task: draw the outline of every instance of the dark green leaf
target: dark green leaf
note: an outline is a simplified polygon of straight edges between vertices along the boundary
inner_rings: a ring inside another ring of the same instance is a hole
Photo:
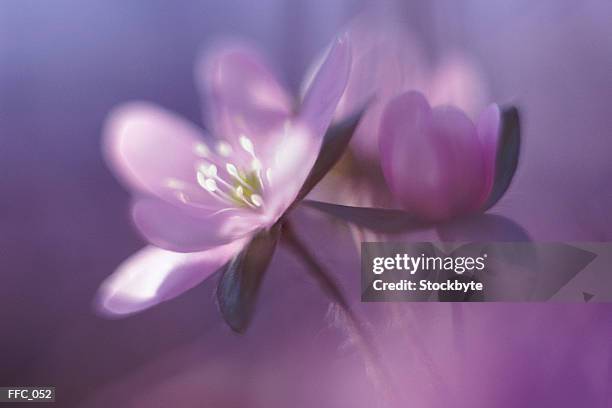
[[[241,333],[247,329],[254,311],[259,289],[264,275],[274,253],[279,235],[280,228],[277,224],[270,230],[262,231],[257,234],[242,252],[226,265],[222,272],[222,276],[217,288],[217,300],[222,315],[227,324],[236,332]]]
[[[424,221],[404,211],[399,210],[359,207],[348,206],[309,200],[304,200],[303,204],[345,221],[376,232],[391,233],[399,233],[427,228],[434,225],[430,222]]]
[[[515,107],[510,107],[502,110],[500,119],[499,142],[496,155],[495,172],[493,184],[491,192],[483,207],[484,212],[496,204],[506,192],[512,180],[517,168],[520,153],[521,137],[521,128],[519,110]]]

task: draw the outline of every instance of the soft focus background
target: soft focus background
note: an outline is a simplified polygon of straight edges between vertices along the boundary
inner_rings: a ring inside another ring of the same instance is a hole
[[[604,1],[436,1],[371,2],[352,0],[270,0],[106,1],[62,0],[46,2],[4,0],[0,10],[0,385],[56,385],[59,406],[196,407],[376,407],[387,403],[402,406],[565,406],[608,407],[612,402],[612,306],[592,304],[451,305],[439,304],[359,304],[357,253],[348,230],[304,210],[297,215],[304,236],[339,279],[375,337],[387,375],[389,400],[366,372],[360,352],[337,324],[328,302],[289,254],[280,250],[264,283],[261,303],[251,331],[241,337],[232,334],[221,321],[213,301],[214,278],[180,298],[126,320],[108,321],[95,316],[90,303],[100,282],[125,258],[143,245],[127,220],[128,196],[105,167],[100,154],[100,133],[106,113],[118,103],[135,99],[150,100],[200,123],[200,105],[193,81],[193,64],[198,53],[215,39],[226,35],[250,38],[260,44],[288,85],[297,90],[303,72],[339,28],[364,7],[394,7],[393,16],[416,36],[431,63],[451,51],[467,55],[479,64],[492,101],[518,103],[525,115],[525,148],[514,185],[494,212],[511,217],[525,227],[536,241],[612,241],[612,114],[612,3]],[[335,243],[321,248],[321,236]]]

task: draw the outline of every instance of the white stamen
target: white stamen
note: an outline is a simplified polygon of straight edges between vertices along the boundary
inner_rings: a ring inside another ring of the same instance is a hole
[[[217,167],[213,164],[211,164],[205,173],[208,177],[216,177],[217,175]]]
[[[199,167],[199,171],[205,175],[206,177],[213,178],[217,176],[217,169],[216,165],[203,163]]]
[[[240,135],[239,141],[241,146],[244,150],[252,155],[254,155],[254,147],[252,142],[249,138],[244,135]]]
[[[217,175],[216,174],[214,178],[228,189],[231,191],[233,191],[234,187],[228,183],[228,182],[221,178]]]
[[[266,171],[266,177],[268,181],[269,184],[273,183],[272,182],[272,169],[270,168],[269,167]]]
[[[223,186],[230,191],[235,192],[239,196],[243,196],[243,188],[239,186],[235,188],[217,175],[216,170],[211,172],[209,168],[205,170],[210,174],[206,174],[205,172],[198,172],[197,176],[199,184],[209,192],[216,192],[221,195],[226,199],[229,199],[231,202],[231,197],[219,189],[219,183]]]
[[[251,165],[254,172],[260,185],[262,190],[264,189],[264,181],[262,177],[262,164],[260,160],[256,158],[255,157],[252,161]]]
[[[263,204],[263,200],[261,196],[257,194],[252,194],[250,198],[251,198],[252,203],[257,207],[261,207]]]
[[[251,208],[256,209],[263,206],[263,197],[259,194],[254,194],[255,188],[258,193],[264,189],[264,183],[262,179],[262,163],[255,155],[254,144],[246,135],[241,135],[239,141],[241,148],[252,156],[250,167],[241,167],[221,159],[219,156],[227,157],[231,156],[233,152],[232,146],[224,141],[219,141],[216,145],[216,150],[220,156],[210,152],[205,144],[194,144],[195,153],[207,159],[196,164],[196,176],[198,184],[216,199],[233,207],[237,205],[245,205]],[[225,166],[226,174],[236,181],[225,180],[219,172],[219,166]],[[183,185],[177,180],[167,181],[167,183],[177,189]],[[257,177],[258,184],[250,181],[251,174]],[[188,197],[181,197],[186,201]]]
[[[205,175],[201,172],[197,172],[196,175],[198,183],[201,187],[206,189],[206,181],[207,179]]]
[[[262,164],[260,160],[256,158],[254,158],[251,163],[252,169],[256,171],[261,170],[262,166]]]
[[[224,192],[220,190],[218,190],[214,193],[217,194],[218,194],[222,200],[229,204],[234,205],[235,202],[234,197],[231,196]]]
[[[226,169],[229,174],[233,176],[238,178],[238,172],[236,166],[230,163],[227,163],[226,165]]]
[[[224,141],[219,141],[216,147],[217,151],[221,156],[225,157],[229,157],[232,153],[233,150],[230,144]]]
[[[204,181],[204,183],[203,187],[207,190],[211,192],[213,192],[217,191],[217,185],[215,180],[209,178]]]
[[[198,173],[198,181],[201,186],[206,190],[214,197],[218,200],[227,204],[232,204],[234,199],[226,193],[220,190],[215,180],[210,178],[206,178],[202,173]]]
[[[243,186],[239,186],[235,188],[235,193],[236,197],[240,199],[243,203],[247,204],[248,206],[252,208],[256,208],[255,206],[248,201],[244,195],[244,189],[241,187]]]
[[[197,142],[194,146],[194,153],[199,156],[205,158],[209,156],[210,154],[210,149],[203,143]]]
[[[211,193],[215,193],[219,194],[223,193],[219,190],[216,180],[215,180],[211,178],[207,178],[203,173],[199,172],[197,174],[197,179],[200,186],[206,190]],[[227,196],[226,193],[225,196]]]
[[[226,166],[227,172],[236,180],[245,187],[250,189],[251,187],[241,176],[238,171],[238,170],[235,165],[231,164],[232,163],[227,163]]]

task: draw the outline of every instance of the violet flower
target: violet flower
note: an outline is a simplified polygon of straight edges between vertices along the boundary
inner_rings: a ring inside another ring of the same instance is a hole
[[[473,119],[486,105],[488,97],[487,85],[477,63],[465,53],[455,50],[437,52],[441,56],[434,61],[430,61],[418,37],[407,30],[404,24],[388,11],[370,10],[357,15],[347,26],[347,35],[351,38],[352,54],[351,72],[346,90],[339,104],[336,116],[340,118],[350,114],[375,94],[376,98],[362,119],[351,142],[351,151],[359,160],[376,162],[380,160],[378,143],[381,117],[387,103],[395,97],[410,90],[416,90],[424,94],[432,105],[453,105],[465,111]]]
[[[259,284],[272,256],[287,214],[314,186],[339,158],[349,141],[360,115],[328,129],[348,78],[351,58],[348,40],[340,36],[332,46],[296,111],[288,93],[276,80],[262,58],[254,51],[243,46],[221,47],[204,59],[198,70],[198,80],[206,95],[206,117],[212,121],[212,137],[202,130],[162,108],[146,103],[131,103],[116,109],[109,118],[104,135],[104,147],[107,160],[117,176],[133,193],[132,218],[139,232],[151,244],[122,263],[100,288],[98,305],[103,314],[120,317],[141,311],[178,295],[198,284],[219,269],[224,270],[217,293],[222,315],[235,331],[245,330],[251,316]]]
[[[350,22],[347,28],[347,35],[351,38],[352,54],[351,72],[346,90],[340,101],[336,114],[336,118],[342,118],[375,94],[374,100],[360,122],[351,142],[349,154],[345,155],[342,161],[317,189],[315,197],[322,201],[361,207],[398,208],[397,196],[388,188],[382,169],[379,141],[382,116],[388,103],[396,97],[411,90],[416,90],[424,94],[433,105],[453,105],[465,112],[473,121],[486,106],[487,91],[477,64],[461,51],[441,52],[435,63],[427,58],[416,37],[406,30],[393,11],[376,8],[360,14]],[[350,228],[354,231],[357,247],[363,240],[382,241],[387,239],[381,226],[376,231],[353,224]],[[415,177],[423,176],[423,172],[411,173]],[[429,220],[417,213],[411,216]],[[397,228],[395,224],[388,227]]]
[[[380,147],[383,171],[387,184],[404,209],[420,218],[433,221],[446,221],[461,215],[487,210],[498,201],[506,190],[515,171],[519,153],[518,116],[516,109],[512,109],[503,115],[499,107],[494,104],[485,109],[475,125],[460,109],[449,106],[431,108],[424,96],[417,92],[407,92],[393,99],[386,107],[382,118],[380,132]],[[507,134],[500,133],[501,123],[510,127]],[[496,157],[499,147],[504,149],[502,157]]]
[[[447,221],[487,211],[498,202],[508,189],[517,168],[520,150],[520,123],[518,110],[513,107],[502,109],[494,104],[483,110],[476,125],[460,110],[451,106],[431,107],[423,95],[413,90],[399,95],[388,103],[383,112],[379,134],[381,164],[388,187],[399,202],[403,210],[389,210],[347,206],[309,200],[308,205],[361,227],[378,232],[395,233],[432,227],[441,227]],[[510,225],[508,229],[516,231],[521,238],[527,239],[527,235],[517,225]],[[502,219],[503,223],[512,224],[511,220]]]

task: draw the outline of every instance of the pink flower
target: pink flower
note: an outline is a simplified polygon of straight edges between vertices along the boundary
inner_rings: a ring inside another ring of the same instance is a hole
[[[206,98],[206,118],[212,123],[211,134],[161,108],[148,103],[138,102],[119,107],[110,115],[104,134],[104,151],[109,164],[119,179],[133,192],[132,217],[139,232],[151,244],[125,261],[100,287],[99,307],[106,314],[118,316],[135,313],[172,298],[191,288],[231,261],[234,266],[247,262],[255,275],[250,278],[258,285],[260,271],[266,267],[277,240],[279,223],[297,200],[301,199],[324,174],[314,163],[320,159],[323,140],[347,81],[350,64],[350,47],[344,37],[337,39],[295,112],[291,96],[277,81],[262,58],[252,49],[237,45],[220,47],[205,58],[197,68],[197,78]],[[232,285],[245,284],[243,275],[220,290],[233,290]],[[241,330],[242,316],[234,317],[235,329]],[[256,252],[255,261],[248,257]]]
[[[445,52],[434,65],[430,62],[416,37],[406,30],[402,24],[392,15],[370,11],[359,15],[348,25],[348,34],[351,39],[352,51],[352,63],[348,86],[339,104],[337,118],[351,113],[374,95],[375,101],[364,116],[355,134],[351,144],[352,152],[361,160],[379,161],[378,141],[381,117],[386,104],[395,97],[407,91],[415,90],[423,93],[433,105],[453,105],[465,111],[471,119],[475,117],[486,104],[487,96],[486,87],[477,64],[467,56],[457,51]]]
[[[431,107],[423,95],[417,92],[407,92],[390,101],[383,112],[380,131],[380,153],[384,175],[390,189],[406,211],[420,219],[431,221],[444,221],[462,215],[486,210],[496,203],[505,192],[514,174],[518,160],[519,142],[518,113],[514,108],[503,113],[497,105],[492,105],[483,111],[475,125],[460,109],[449,106]]]

